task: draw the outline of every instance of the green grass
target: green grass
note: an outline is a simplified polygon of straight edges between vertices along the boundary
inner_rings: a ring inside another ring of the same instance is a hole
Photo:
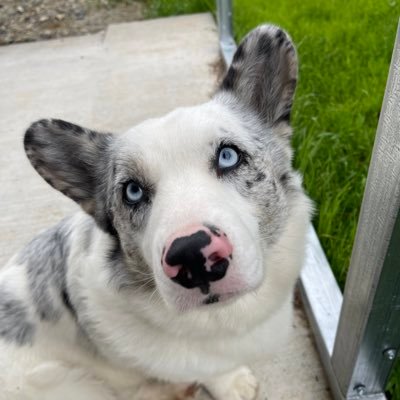
[[[148,6],[147,13],[147,17],[151,18],[167,16],[194,13],[205,12],[214,10],[214,0],[148,0],[146,2]]]
[[[393,0],[234,0],[234,22],[235,36],[238,41],[250,30],[260,23],[271,22],[280,25],[289,32],[297,45],[300,62],[300,78],[295,100],[292,120],[294,131],[293,144],[296,150],[295,165],[303,173],[305,188],[315,202],[316,212],[313,222],[338,282],[343,287],[348,267],[375,134],[389,67],[400,9],[400,4]],[[211,10],[214,6],[214,1],[150,0],[150,15],[168,15]],[[400,399],[400,365],[388,386],[394,399]]]

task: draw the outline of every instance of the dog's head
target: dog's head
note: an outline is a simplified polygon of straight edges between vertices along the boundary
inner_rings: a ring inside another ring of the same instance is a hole
[[[277,27],[261,26],[248,34],[237,49],[233,62],[213,99],[200,106],[178,109],[162,118],[147,121],[118,136],[94,132],[60,120],[41,120],[31,126],[25,134],[25,148],[32,165],[48,183],[75,201],[94,218],[100,228],[114,237],[118,247],[117,254],[126,269],[135,277],[135,270],[141,270],[136,281],[143,282],[143,276],[150,276],[165,303],[181,310],[225,300],[259,288],[268,273],[268,255],[285,230],[291,214],[296,213],[295,204],[300,198],[305,204],[299,176],[292,170],[289,119],[297,77],[297,61],[295,48],[287,34]]]

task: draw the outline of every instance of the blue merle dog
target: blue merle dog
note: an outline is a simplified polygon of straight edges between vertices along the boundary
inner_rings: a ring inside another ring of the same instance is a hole
[[[271,354],[285,343],[291,327],[293,286],[301,268],[311,206],[301,187],[301,176],[292,168],[290,113],[297,80],[297,58],[295,49],[287,34],[276,26],[262,25],[248,34],[237,49],[233,62],[215,95],[207,103],[194,107],[178,109],[161,118],[146,121],[119,136],[95,132],[61,120],[41,120],[32,124],[26,132],[24,141],[25,151],[33,167],[52,186],[79,204],[83,210],[36,237],[0,271],[0,382],[4,399],[140,399],[140,385],[148,377],[177,384],[201,383],[212,398],[218,400],[251,400],[257,397],[257,380],[246,365]]]

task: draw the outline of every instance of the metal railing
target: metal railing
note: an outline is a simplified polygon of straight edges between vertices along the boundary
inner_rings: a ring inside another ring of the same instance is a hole
[[[364,195],[349,269],[343,297],[313,227],[309,229],[305,264],[300,277],[299,286],[306,312],[316,339],[317,345],[335,400],[353,399],[386,400],[384,390],[400,346],[400,122],[400,34],[398,29],[392,60]],[[232,0],[217,0],[217,7],[220,47],[226,66],[230,65],[236,48],[232,30]]]

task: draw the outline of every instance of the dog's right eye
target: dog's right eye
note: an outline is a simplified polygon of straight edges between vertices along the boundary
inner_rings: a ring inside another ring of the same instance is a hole
[[[238,148],[234,145],[227,145],[221,144],[218,150],[216,160],[216,168],[218,176],[228,172],[238,167],[242,161],[242,154]]]
[[[133,181],[130,181],[130,182],[126,184],[124,191],[124,196],[125,200],[128,204],[133,205],[138,203],[142,201],[144,197],[144,192],[140,185]]]

